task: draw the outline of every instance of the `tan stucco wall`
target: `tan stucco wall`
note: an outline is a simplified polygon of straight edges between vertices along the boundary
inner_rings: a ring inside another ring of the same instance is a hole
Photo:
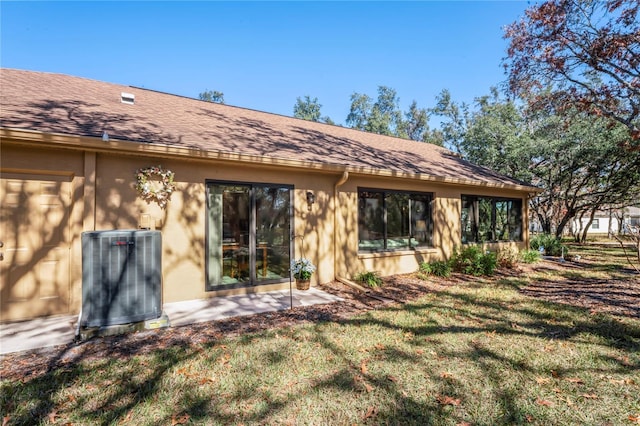
[[[152,158],[127,157],[99,154],[97,158],[96,211],[96,230],[138,228],[144,215],[148,215],[152,228],[161,230],[163,237],[163,256],[164,302],[204,298],[224,294],[257,291],[256,287],[212,292],[205,291],[205,219],[206,215],[205,194],[205,182],[209,180],[294,185],[294,252],[296,257],[307,256],[319,269],[312,279],[312,285],[333,280],[333,230],[330,203],[335,174],[310,174],[303,171],[285,171],[272,168],[233,164],[215,164],[200,162],[190,162]],[[138,198],[134,186],[134,174],[137,169],[159,164],[175,173],[175,181],[177,188],[166,208],[162,209],[155,203],[148,203]],[[310,211],[307,206],[306,191],[312,191],[317,198]],[[260,289],[289,287],[287,283],[261,286]]]
[[[519,198],[523,199],[523,207],[527,204],[526,193],[493,188],[484,188],[429,182],[420,182],[389,178],[373,178],[369,176],[353,176],[340,188],[339,201],[338,228],[340,245],[339,260],[337,264],[337,275],[344,278],[352,278],[360,272],[375,271],[383,276],[415,272],[421,262],[450,258],[455,250],[461,247],[460,214],[461,210],[461,194]],[[358,201],[357,194],[358,188],[366,188],[392,190],[403,190],[432,193],[434,197],[433,208],[434,233],[433,238],[433,247],[416,250],[409,250],[379,253],[358,253],[358,239],[357,235],[358,223]],[[521,249],[527,246],[526,226],[523,227],[524,237],[522,242],[489,243],[482,246],[489,250],[497,250],[501,247],[512,246]],[[526,219],[526,210],[522,214]]]
[[[337,276],[349,278],[362,271],[377,271],[383,275],[414,272],[422,261],[446,258],[460,245],[460,194],[497,195],[522,199],[526,207],[526,192],[488,188],[464,187],[459,185],[353,173],[336,189],[338,198],[334,199],[335,185],[346,176],[336,169],[328,171],[226,161],[176,158],[127,153],[115,154],[99,150],[83,151],[76,147],[66,150],[45,149],[41,146],[14,145],[4,138],[2,148],[2,170],[16,172],[61,173],[70,174],[73,184],[73,202],[71,219],[72,289],[71,304],[73,313],[77,313],[81,305],[81,255],[80,234],[84,231],[139,228],[143,219],[147,220],[151,228],[161,230],[163,241],[163,298],[165,302],[213,297],[224,294],[249,292],[288,287],[288,283],[213,292],[205,292],[205,181],[211,180],[294,185],[294,257],[306,256],[319,267],[312,279],[312,285],[331,282]],[[419,250],[384,253],[358,253],[358,205],[357,192],[359,187],[417,191],[433,193],[434,247]],[[176,190],[166,208],[140,200],[134,188],[136,169],[160,165],[175,172]],[[306,199],[307,190],[315,194],[315,202],[309,210]],[[526,241],[527,225],[523,229]],[[524,242],[515,245],[525,248]]]
[[[71,308],[72,313],[77,313],[80,309],[82,298],[82,279],[81,260],[82,250],[80,236],[83,229],[83,223],[85,211],[83,207],[84,189],[84,154],[78,151],[70,152],[65,150],[49,149],[33,149],[28,147],[11,145],[8,141],[2,139],[0,163],[0,169],[3,178],[46,180],[51,176],[61,178],[71,183],[71,187],[68,228],[64,231],[64,238],[68,244],[70,252],[69,279],[69,298],[68,303]],[[41,229],[30,229],[31,235],[24,235],[20,237],[37,241],[40,237]],[[4,241],[4,247],[9,246],[9,242]],[[40,253],[36,255],[44,257]]]

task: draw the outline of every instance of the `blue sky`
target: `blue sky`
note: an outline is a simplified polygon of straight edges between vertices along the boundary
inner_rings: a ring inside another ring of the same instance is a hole
[[[454,100],[469,102],[506,78],[500,64],[506,53],[507,42],[502,38],[504,26],[518,19],[529,5],[525,1],[380,2],[120,2],[14,2],[2,0],[1,4],[0,64],[4,67],[62,73],[115,83],[135,86],[192,97],[207,89],[223,91],[226,104],[291,116],[296,97],[315,96],[323,106],[322,113],[343,125],[349,110],[351,93],[358,92],[376,98],[378,86],[384,85],[397,90],[404,111],[414,99],[422,108],[433,107],[437,93],[448,88]]]

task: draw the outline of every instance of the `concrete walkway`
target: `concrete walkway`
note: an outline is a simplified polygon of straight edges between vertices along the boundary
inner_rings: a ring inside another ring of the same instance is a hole
[[[240,295],[182,302],[166,303],[163,307],[172,327],[185,325],[259,313],[284,310],[290,308],[290,294],[289,289],[269,292]],[[74,340],[78,318],[77,316],[59,316],[6,324],[0,324],[0,354],[4,354],[67,344]],[[293,307],[331,303],[342,299],[313,287],[306,291],[292,290]]]

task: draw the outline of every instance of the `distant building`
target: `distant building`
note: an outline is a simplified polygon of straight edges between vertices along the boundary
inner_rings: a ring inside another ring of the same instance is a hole
[[[587,231],[587,235],[593,235],[624,234],[629,232],[629,227],[636,227],[640,226],[640,207],[636,206],[632,206],[621,209],[617,209],[609,211],[601,211],[597,212],[592,222]],[[589,221],[589,217],[583,217],[581,221],[577,218],[573,219],[572,227],[575,231],[584,230]]]

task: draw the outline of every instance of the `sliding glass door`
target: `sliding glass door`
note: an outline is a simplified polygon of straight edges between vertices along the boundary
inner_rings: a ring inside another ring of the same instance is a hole
[[[270,282],[284,281],[289,279],[291,206],[291,187],[279,185],[213,182],[208,182],[207,187],[207,286],[209,290],[260,284]]]

